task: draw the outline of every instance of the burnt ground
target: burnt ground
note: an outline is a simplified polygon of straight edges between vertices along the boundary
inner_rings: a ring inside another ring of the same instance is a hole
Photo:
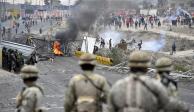
[[[47,61],[41,62],[39,62],[37,66],[40,70],[40,78],[38,82],[38,83],[42,85],[45,91],[44,105],[48,108],[48,112],[63,112],[63,107],[64,95],[65,89],[69,81],[73,76],[73,74],[80,73],[81,71],[77,63],[78,61],[77,59],[70,57],[57,57],[53,63]],[[0,74],[0,89],[0,108],[1,112],[10,112],[14,111],[15,105],[15,97],[18,91],[20,91],[23,86],[22,81],[19,76],[20,75],[16,75],[1,71]],[[194,110],[194,100],[191,98],[194,98],[194,83],[192,82],[180,82],[179,84],[179,88],[180,98],[186,102],[187,103],[191,104],[192,109]],[[107,78],[109,82],[113,83],[119,79],[120,79],[127,76],[124,74],[120,74],[113,72],[98,69],[98,70],[95,71],[100,74],[101,74]]]

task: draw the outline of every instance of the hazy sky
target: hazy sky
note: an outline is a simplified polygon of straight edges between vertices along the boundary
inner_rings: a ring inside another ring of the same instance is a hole
[[[7,0],[8,2],[13,3],[13,2],[14,1],[14,3],[24,3],[24,1],[32,1],[32,4],[39,4],[43,5],[44,4],[44,0],[12,0]],[[62,4],[67,5],[68,5],[69,1],[69,0],[61,0]],[[70,0],[71,5],[72,3],[73,5],[76,0]]]

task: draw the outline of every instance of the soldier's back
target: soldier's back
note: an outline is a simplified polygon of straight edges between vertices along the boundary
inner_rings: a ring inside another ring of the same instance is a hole
[[[38,97],[41,97],[43,95],[42,90],[38,87],[30,87],[26,88],[26,89],[23,94],[24,94],[24,96],[28,97],[28,96],[32,97],[34,94]]]
[[[41,89],[37,87],[29,87],[25,89],[22,94],[22,101],[21,108],[21,112],[34,112],[36,110],[40,109],[42,104],[42,99],[43,93]]]
[[[105,78],[97,74],[95,74],[91,73],[91,74],[77,75],[73,77],[70,81],[69,87],[67,91],[66,90],[65,105],[65,112],[68,112],[72,110],[74,106],[75,109],[76,107],[76,112],[84,112],[82,111],[91,112],[101,112],[102,110],[102,103],[104,103],[106,102],[107,94],[108,96],[109,87]]]
[[[103,87],[103,86],[106,82],[106,79],[103,77],[97,74],[93,74],[85,76],[80,74],[81,75],[77,75],[73,78],[72,79],[73,84],[76,90],[76,95],[79,96],[97,96],[97,93],[101,92],[97,89]],[[94,87],[96,86],[99,88]],[[91,82],[92,80],[92,84]]]
[[[158,82],[144,76],[136,77],[134,75],[130,75],[130,76],[117,82],[113,87],[110,94],[112,103],[114,103],[115,107],[119,110],[116,110],[116,112],[157,112],[159,109],[159,107],[164,105],[165,101],[169,101],[164,97],[160,96],[160,94],[162,94],[163,88],[161,88],[161,84],[158,83]],[[160,99],[165,98],[162,100]],[[154,91],[155,93],[152,92]],[[161,93],[159,93],[160,91]],[[157,93],[158,95],[156,95]],[[137,78],[139,79],[136,79]],[[165,90],[164,91],[165,93]]]

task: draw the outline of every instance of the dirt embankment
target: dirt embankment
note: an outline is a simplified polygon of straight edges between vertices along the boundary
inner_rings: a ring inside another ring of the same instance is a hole
[[[126,40],[129,41],[133,39],[135,39],[137,43],[141,40],[143,41],[143,45],[145,41],[146,42],[156,40],[161,40],[161,37],[164,41],[164,44],[161,49],[157,52],[151,52],[152,60],[152,67],[154,68],[155,61],[159,58],[162,57],[168,57],[172,59],[173,60],[174,68],[175,71],[182,71],[184,72],[190,70],[194,70],[194,58],[190,56],[186,56],[186,54],[182,57],[178,57],[169,55],[172,48],[172,45],[175,41],[177,49],[177,52],[181,51],[185,51],[189,50],[194,49],[194,41],[180,38],[178,38],[167,36],[164,34],[160,34],[149,32],[142,31],[140,32],[125,32],[126,34]],[[108,49],[100,49],[98,53],[100,55],[108,57],[113,58],[114,64],[115,65],[116,65],[125,61],[127,61],[128,54],[129,56],[131,51],[132,50],[125,51],[115,48],[114,47],[111,51]],[[164,54],[161,52],[170,52]],[[151,46],[154,47],[156,46]]]
[[[167,36],[164,34],[160,34],[151,32],[139,31],[141,32],[136,32],[128,33],[128,39],[134,38],[132,39],[135,39],[138,43],[141,39],[143,42],[143,43],[149,41],[158,40],[159,42],[161,38],[162,39],[164,40],[164,45],[160,51],[166,52],[171,51],[172,47],[172,45],[175,41],[177,49],[175,50],[179,51],[182,51],[187,50],[194,49],[194,42],[193,40],[189,40],[181,38],[171,37],[172,36]]]

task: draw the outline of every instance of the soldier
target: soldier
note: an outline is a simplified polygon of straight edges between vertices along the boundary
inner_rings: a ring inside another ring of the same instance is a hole
[[[25,85],[26,85],[19,94],[18,94],[16,98],[16,102],[17,112],[43,112],[43,108],[41,107],[43,94],[43,89],[39,86],[36,83],[36,82],[38,78],[38,70],[35,66],[27,65],[28,66],[24,66],[21,71],[21,78],[22,78]]]
[[[19,72],[20,68],[20,61],[19,63],[20,59],[18,58],[20,58],[18,50],[17,49],[14,51],[15,59],[16,57],[15,64],[15,69],[14,70],[17,74]]]
[[[7,68],[7,58],[6,60],[7,55],[6,57],[7,50],[4,46],[2,49],[2,68],[5,69]]]
[[[24,58],[22,53],[19,53],[19,71],[20,73],[21,69],[24,65]]]
[[[168,92],[168,96],[172,99],[170,100],[176,101],[176,104],[174,110],[170,108],[170,111],[169,108],[165,109],[165,112],[185,112],[189,111],[189,110],[188,106],[184,103],[180,101],[178,101],[177,96],[177,91],[178,93],[177,87],[178,89],[177,84],[177,82],[170,78],[169,75],[173,68],[172,61],[171,59],[167,58],[161,58],[156,61],[156,66],[155,64],[157,71],[157,75],[156,79],[160,81],[166,88]],[[169,107],[172,105],[168,105]]]
[[[149,55],[144,52],[140,51],[135,51],[130,55],[129,60],[129,66],[131,70],[131,72],[129,76],[124,79],[119,80],[113,87],[110,92],[108,99],[108,108],[109,112],[157,112],[162,108],[164,108],[166,104],[168,104],[169,101],[167,92],[163,85],[160,82],[150,78],[146,77],[147,72],[150,65],[150,59]]]
[[[11,54],[10,58],[11,62],[11,71],[14,70],[12,71],[16,72],[16,67],[17,67],[16,63],[17,61],[16,57],[15,52],[14,50],[11,50]]]
[[[8,71],[11,72],[13,70],[15,70],[16,65],[15,61],[16,63],[16,58],[13,50],[11,49],[9,49],[8,52]]]
[[[11,54],[12,50],[10,49],[8,49],[7,56],[7,69],[10,73],[12,69],[12,65]]]
[[[75,110],[75,112],[102,112],[102,103],[106,103],[106,100],[109,89],[109,86],[105,78],[97,74],[93,73],[93,71],[95,67],[95,56],[94,56],[90,54],[85,54],[80,57],[80,61],[79,63],[83,72],[82,74],[77,75],[71,79],[69,84],[65,95],[64,112],[70,112],[73,110]]]
[[[27,60],[26,64],[29,65],[35,65],[37,62],[36,56],[36,52],[33,52],[30,57],[31,58]]]
[[[155,66],[156,66],[157,72],[156,79],[160,81],[161,81],[162,84],[166,87],[167,87],[168,91],[168,94],[171,96],[177,96],[177,87],[178,89],[177,84],[177,82],[170,78],[169,75],[172,70],[173,66],[172,68],[172,60],[168,58],[161,58],[157,60]]]
[[[5,70],[8,70],[8,65],[9,67],[8,62],[9,64],[8,60],[9,62],[8,55],[8,49],[6,49],[5,52],[4,57],[5,55],[4,59],[5,65]]]

